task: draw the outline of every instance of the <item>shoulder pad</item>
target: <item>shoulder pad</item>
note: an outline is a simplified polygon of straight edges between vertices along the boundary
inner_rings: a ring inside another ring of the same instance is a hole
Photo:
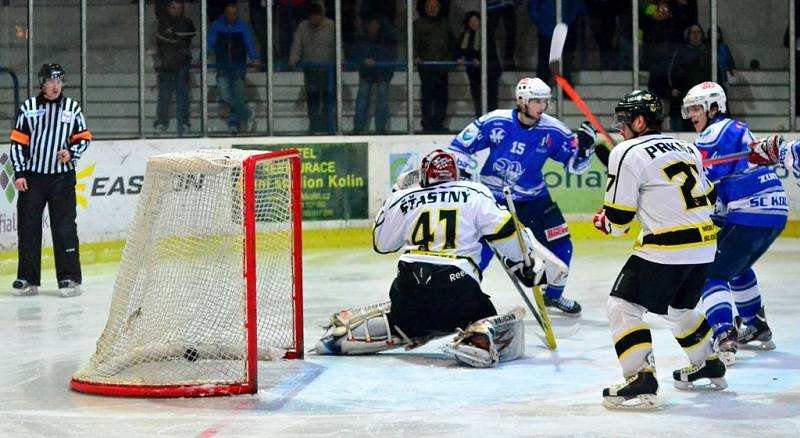
[[[505,121],[512,122],[513,110],[507,109],[496,109],[485,114],[478,119],[480,122],[485,123],[491,121]]]
[[[748,129],[747,125],[743,122],[727,119],[722,120],[713,124],[705,129],[697,138],[696,143],[701,146],[709,146],[717,144],[725,137],[740,137],[742,132],[746,132]]]
[[[552,129],[556,130],[560,132],[566,136],[571,136],[572,132],[565,124],[556,118],[546,114],[542,114],[538,127]]]

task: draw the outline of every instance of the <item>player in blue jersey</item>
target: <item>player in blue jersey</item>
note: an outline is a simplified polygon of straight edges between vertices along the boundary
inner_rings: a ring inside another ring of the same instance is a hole
[[[590,166],[597,137],[596,130],[587,122],[582,123],[577,136],[560,121],[544,113],[551,97],[551,88],[538,78],[522,78],[516,86],[517,109],[494,110],[472,122],[451,142],[450,151],[455,155],[462,174],[469,175],[475,166],[475,153],[488,148],[490,153],[479,173],[479,180],[490,189],[498,202],[505,204],[503,188],[508,185],[512,190],[513,197],[521,223],[533,230],[536,238],[569,266],[573,250],[568,226],[559,208],[551,198],[545,183],[542,168],[548,158],[562,163],[568,173],[580,174]],[[579,316],[581,311],[580,304],[563,296],[566,279],[565,275],[563,280],[547,285],[544,297],[546,305],[559,310],[570,316]]]
[[[762,348],[774,349],[771,330],[767,324],[753,265],[779,235],[787,223],[788,209],[787,196],[777,175],[771,165],[779,164],[783,140],[776,136],[756,141],[745,123],[726,118],[726,96],[721,86],[713,82],[704,82],[692,88],[683,99],[682,116],[690,120],[699,135],[695,143],[705,160],[744,151],[751,150],[751,157],[706,167],[707,177],[715,183],[718,195],[717,216],[715,220],[721,228],[717,236],[718,248],[703,289],[702,301],[707,320],[713,331],[714,341],[722,359],[728,366],[734,362],[738,344],[759,343]],[[734,303],[743,324],[738,334],[733,312]]]
[[[800,178],[800,141],[792,141],[788,147],[791,154],[792,160],[792,169],[795,173],[795,178]]]

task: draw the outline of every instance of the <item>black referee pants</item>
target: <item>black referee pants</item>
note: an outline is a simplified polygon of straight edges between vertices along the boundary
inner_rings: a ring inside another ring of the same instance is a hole
[[[20,193],[17,201],[18,231],[18,264],[17,277],[37,286],[41,284],[41,254],[43,213],[47,204],[54,250],[57,281],[70,280],[82,283],[76,220],[76,197],[75,192],[76,178],[74,170],[66,173],[56,174],[31,174],[27,176],[28,190]]]

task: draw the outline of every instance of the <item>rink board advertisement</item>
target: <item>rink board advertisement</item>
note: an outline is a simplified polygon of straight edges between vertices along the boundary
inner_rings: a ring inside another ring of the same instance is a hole
[[[125,239],[128,227],[133,217],[138,197],[144,182],[144,174],[148,157],[161,153],[185,151],[199,148],[198,144],[187,142],[176,143],[161,141],[117,141],[93,142],[78,164],[76,171],[77,220],[80,240],[84,242],[99,242]],[[17,243],[17,223],[16,202],[17,194],[13,185],[13,173],[6,147],[0,154],[3,171],[0,177],[0,188],[3,192],[3,198],[0,202],[0,250],[16,249]],[[45,208],[43,223],[43,238],[44,246],[51,246],[49,219]]]
[[[436,148],[446,149],[453,137],[447,136],[383,136],[379,137],[302,137],[295,139],[283,137],[258,137],[233,139],[207,138],[171,140],[94,141],[80,161],[77,170],[78,231],[81,242],[105,242],[125,239],[143,185],[147,159],[154,154],[202,149],[231,147],[232,143],[243,147],[272,150],[300,148],[303,165],[304,228],[308,229],[367,228],[387,197],[397,176],[401,173],[418,167],[420,159]],[[545,180],[553,197],[564,213],[574,218],[588,219],[602,204],[606,171],[596,159],[591,168],[582,175],[567,175],[560,163],[550,162],[544,168]],[[0,148],[0,192],[0,251],[15,250],[17,245],[16,191],[13,185],[13,172],[6,147]],[[780,167],[777,172],[788,195],[792,220],[800,219],[800,175]],[[43,225],[44,246],[51,246],[49,220],[46,210]],[[483,164],[487,151],[482,151],[476,158],[475,171]]]
[[[368,156],[368,143],[308,144],[292,144],[235,144],[232,148],[254,150],[270,150],[299,149],[301,156],[301,172],[303,221],[368,219],[369,215],[368,206],[369,187],[367,174]]]

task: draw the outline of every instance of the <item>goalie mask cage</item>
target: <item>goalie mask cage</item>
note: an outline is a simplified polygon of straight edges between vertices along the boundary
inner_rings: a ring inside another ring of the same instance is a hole
[[[268,153],[237,150],[205,150],[159,155],[149,158],[143,187],[116,278],[109,317],[90,363],[73,375],[70,386],[77,391],[103,395],[145,397],[174,397],[228,395],[257,392],[257,358],[303,358],[302,302],[300,168],[297,150]]]

